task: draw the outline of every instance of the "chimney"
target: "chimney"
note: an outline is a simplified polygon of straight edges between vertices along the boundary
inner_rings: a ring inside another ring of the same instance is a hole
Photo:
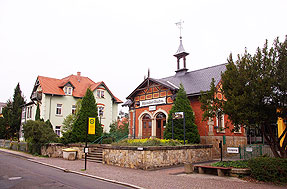
[[[77,72],[77,78],[78,82],[80,82],[81,74],[81,72]]]

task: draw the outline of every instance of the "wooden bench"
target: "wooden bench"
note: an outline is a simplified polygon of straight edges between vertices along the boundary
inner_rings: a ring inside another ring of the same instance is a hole
[[[212,166],[200,165],[196,165],[193,167],[197,167],[200,174],[205,174],[203,173],[207,170],[212,170],[216,169],[217,171],[217,175],[222,177],[226,175],[229,175],[232,168],[228,167],[216,167]]]

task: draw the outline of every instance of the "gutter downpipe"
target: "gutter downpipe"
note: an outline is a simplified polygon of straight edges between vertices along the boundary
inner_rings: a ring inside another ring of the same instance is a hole
[[[49,121],[51,122],[50,118],[51,114],[51,102],[53,95],[52,93],[50,99],[49,112]]]
[[[133,111],[134,109],[133,114],[133,136],[134,140],[136,136],[135,137],[136,133],[135,135],[135,128],[136,130],[135,125],[135,110],[136,112],[135,107],[135,103],[134,106]]]

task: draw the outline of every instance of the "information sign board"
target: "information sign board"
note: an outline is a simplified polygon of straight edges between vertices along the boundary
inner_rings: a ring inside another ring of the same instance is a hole
[[[183,119],[184,117],[184,112],[176,112],[172,114],[174,120],[175,119]]]
[[[239,153],[239,148],[237,147],[227,147],[227,153]]]
[[[88,122],[88,134],[95,134],[95,125],[96,121],[95,118],[91,117],[89,117]]]

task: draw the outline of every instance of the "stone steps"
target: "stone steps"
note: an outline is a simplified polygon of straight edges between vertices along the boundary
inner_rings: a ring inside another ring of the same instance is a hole
[[[92,149],[87,155],[87,161],[99,163],[103,163],[103,151],[101,147],[96,147]]]

